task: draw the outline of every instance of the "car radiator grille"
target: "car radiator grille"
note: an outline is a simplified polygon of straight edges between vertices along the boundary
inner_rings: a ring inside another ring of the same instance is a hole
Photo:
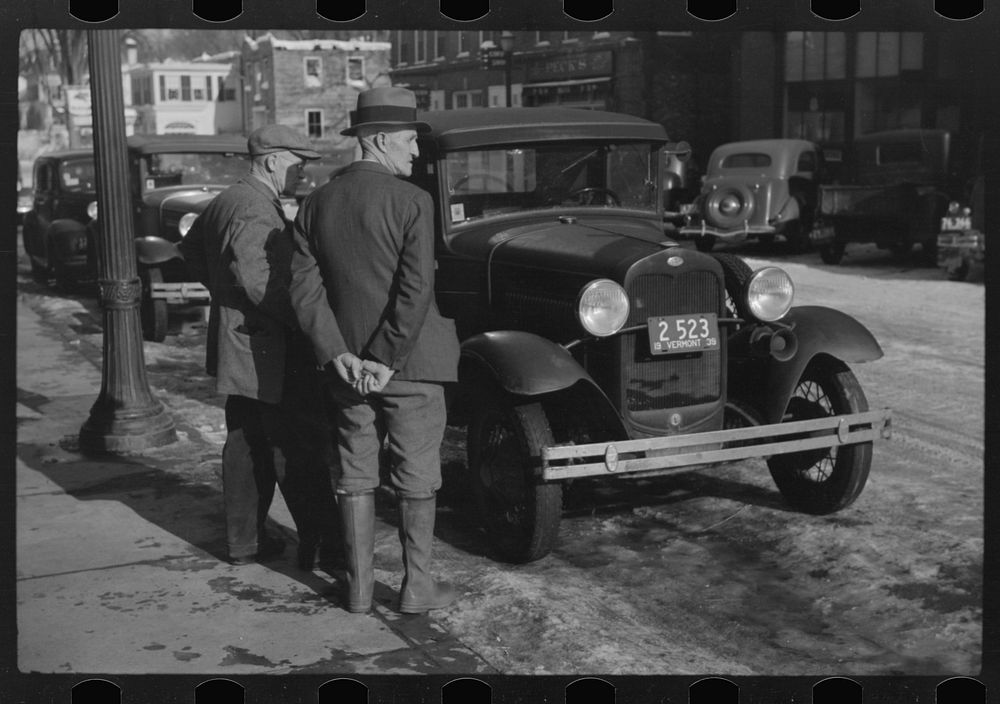
[[[622,384],[625,411],[632,413],[669,409],[712,402],[721,396],[723,352],[702,352],[674,355],[652,355],[649,351],[648,333],[642,330],[621,336]],[[723,282],[709,271],[692,271],[673,276],[658,274],[638,275],[631,283],[627,292],[632,303],[628,326],[645,324],[648,317],[721,311]]]

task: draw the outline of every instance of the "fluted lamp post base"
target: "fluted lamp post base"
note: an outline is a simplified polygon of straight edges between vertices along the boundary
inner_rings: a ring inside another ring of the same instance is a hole
[[[79,433],[79,447],[84,451],[115,453],[137,452],[173,443],[177,438],[173,419],[161,402],[156,399],[149,388],[143,357],[143,345],[138,311],[140,288],[138,278],[130,281],[99,280],[102,309],[104,353],[101,391]]]
[[[137,452],[170,444],[177,440],[175,428],[172,418],[161,404],[155,401],[153,406],[146,408],[117,409],[109,408],[98,408],[99,404],[95,404],[88,419],[81,428],[79,435],[79,445],[82,450],[121,454]]]

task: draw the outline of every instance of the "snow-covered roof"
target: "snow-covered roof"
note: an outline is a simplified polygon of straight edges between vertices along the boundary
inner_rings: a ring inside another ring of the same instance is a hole
[[[245,40],[252,50],[256,50],[260,44],[266,41],[270,42],[275,50],[312,51],[389,51],[392,46],[390,42],[374,41],[358,39],[345,40],[327,39],[315,39],[291,40],[279,39],[269,32],[262,36],[254,39],[246,35]]]
[[[241,53],[237,50],[231,50],[210,55],[206,52],[192,60],[195,62],[225,62],[227,63],[238,57]]]

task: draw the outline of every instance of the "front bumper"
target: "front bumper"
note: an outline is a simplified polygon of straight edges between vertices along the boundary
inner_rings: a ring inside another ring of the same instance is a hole
[[[167,304],[180,304],[209,303],[211,297],[207,288],[199,282],[164,282],[150,284],[150,298],[166,300]]]
[[[658,475],[686,472],[702,466],[745,459],[869,442],[891,437],[891,412],[888,408],[861,413],[840,415],[817,419],[653,438],[573,445],[556,445],[542,448],[540,478],[546,482],[586,477],[635,474]]]
[[[731,243],[740,243],[750,238],[762,235],[774,235],[780,231],[777,227],[770,225],[752,225],[745,223],[741,228],[724,230],[708,225],[703,221],[697,225],[683,225],[679,230],[680,236],[688,238],[697,237],[712,236]]]
[[[962,259],[967,258],[977,261],[983,261],[985,257],[985,238],[982,233],[977,230],[956,232],[941,232],[937,238],[937,247],[939,263],[943,264],[954,258]]]

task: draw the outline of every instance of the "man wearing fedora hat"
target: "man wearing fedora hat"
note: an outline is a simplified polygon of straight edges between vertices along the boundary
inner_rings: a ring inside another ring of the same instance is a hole
[[[405,570],[398,609],[405,613],[421,613],[448,605],[454,598],[454,587],[431,576],[431,551],[436,511],[436,492],[441,486],[440,448],[445,427],[444,383],[457,381],[458,342],[453,321],[440,316],[434,297],[434,255],[433,204],[429,193],[402,179],[412,174],[412,160],[418,155],[417,134],[431,128],[417,120],[415,94],[402,87],[382,87],[360,92],[345,135],[358,137],[362,156],[304,199],[293,226],[294,235],[312,256],[294,254],[292,296],[303,330],[312,337],[318,354],[329,356],[334,350],[322,342],[324,330],[310,308],[324,292],[349,348],[375,370],[363,391],[343,383],[333,385],[336,409],[334,418],[341,470],[337,491],[342,520],[347,566],[346,609],[363,613],[371,608],[374,580],[373,563],[375,516],[374,491],[379,485],[379,453],[387,437],[389,473],[399,500],[399,531]],[[312,265],[319,268],[326,292],[315,289],[316,277],[310,276]]]
[[[306,161],[321,157],[302,136],[284,125],[268,125],[252,132],[248,140],[251,163],[249,174],[214,198],[181,242],[180,249],[192,274],[212,292],[206,348],[206,370],[217,378],[217,391],[227,394],[225,409],[227,435],[222,454],[222,472],[228,555],[234,565],[277,556],[285,548],[282,540],[267,535],[264,527],[277,482],[299,533],[299,567],[311,570],[321,538],[334,553],[340,550],[339,524],[330,474],[333,451],[325,424],[315,422],[325,414],[316,363],[309,341],[299,332],[289,296],[292,237],[278,196],[292,193]],[[323,323],[330,356],[324,359],[345,381],[361,377],[361,360],[348,352],[329,307],[315,306],[314,313]]]

